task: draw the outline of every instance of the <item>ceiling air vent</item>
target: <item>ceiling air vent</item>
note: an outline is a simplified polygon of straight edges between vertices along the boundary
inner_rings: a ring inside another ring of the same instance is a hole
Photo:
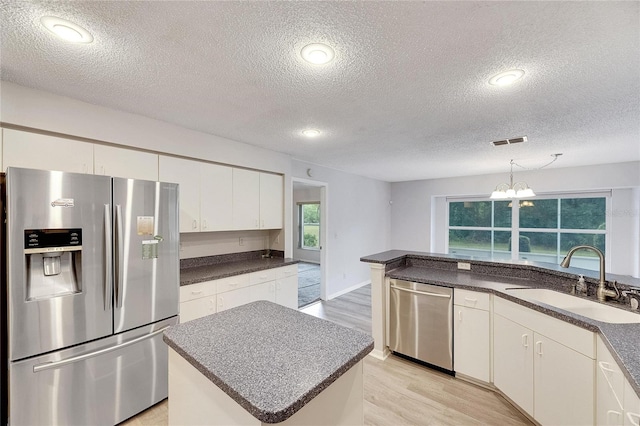
[[[491,142],[492,146],[499,146],[513,144],[525,142],[527,141],[527,136],[521,136],[523,137],[519,137]]]

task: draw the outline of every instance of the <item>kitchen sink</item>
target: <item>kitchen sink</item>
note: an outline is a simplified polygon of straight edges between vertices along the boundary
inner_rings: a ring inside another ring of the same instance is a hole
[[[640,323],[640,315],[635,313],[581,298],[575,296],[546,289],[520,288],[510,288],[506,290],[512,293],[518,297],[525,300],[542,303],[567,311],[595,320],[608,323]]]

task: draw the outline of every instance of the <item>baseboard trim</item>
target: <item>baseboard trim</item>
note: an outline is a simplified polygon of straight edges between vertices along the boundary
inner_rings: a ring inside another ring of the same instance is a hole
[[[365,281],[345,289],[339,291],[328,296],[326,300],[331,300],[335,298],[350,292],[367,285],[371,284],[371,280],[366,280],[368,281]]]

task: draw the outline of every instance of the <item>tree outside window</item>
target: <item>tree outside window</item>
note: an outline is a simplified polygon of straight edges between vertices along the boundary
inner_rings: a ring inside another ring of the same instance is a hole
[[[320,249],[320,203],[302,203],[298,205],[299,223],[299,247],[306,249]]]

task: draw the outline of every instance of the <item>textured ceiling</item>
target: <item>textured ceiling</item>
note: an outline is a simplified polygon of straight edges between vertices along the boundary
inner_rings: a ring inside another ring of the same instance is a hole
[[[369,177],[392,181],[507,172],[510,158],[530,167],[547,163],[555,152],[564,154],[551,168],[640,160],[640,2],[339,2],[75,1],[29,2],[1,1],[1,79],[7,81],[138,114],[285,153],[302,160]],[[41,27],[38,19],[46,14],[69,19],[91,31],[95,41],[85,46],[59,42]],[[335,60],[326,66],[313,66],[300,59],[300,48],[312,42],[326,42],[336,50]],[[489,77],[514,67],[526,71],[523,79],[506,89],[488,85]],[[495,148],[490,141],[527,135],[528,143]],[[314,140],[303,137],[299,131],[310,126],[324,132]]]

